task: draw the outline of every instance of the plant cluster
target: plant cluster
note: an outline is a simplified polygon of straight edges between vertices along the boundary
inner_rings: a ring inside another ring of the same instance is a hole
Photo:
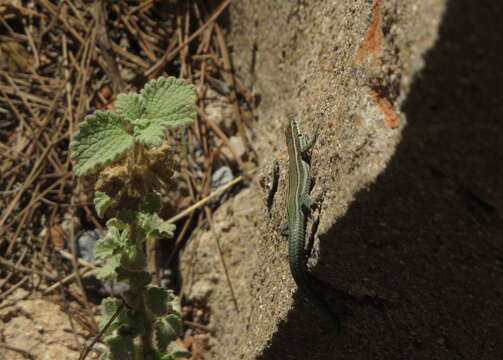
[[[172,291],[151,284],[151,276],[146,270],[145,242],[147,238],[172,238],[175,226],[167,223],[158,216],[162,204],[159,191],[169,180],[176,167],[172,150],[166,139],[166,128],[178,128],[192,123],[195,117],[195,88],[181,79],[160,77],[147,83],[140,93],[119,94],[116,103],[117,112],[97,111],[82,122],[71,144],[72,157],[75,161],[75,172],[79,175],[94,173],[98,175],[94,204],[99,217],[108,218],[106,236],[98,241],[96,248],[96,258],[103,261],[103,265],[95,272],[100,279],[125,282],[130,286],[123,299],[107,298],[102,303],[102,326],[107,325],[105,341],[110,350],[102,356],[105,360],[168,360],[190,356],[189,352],[177,345],[175,341],[182,333],[182,324],[179,304]]]

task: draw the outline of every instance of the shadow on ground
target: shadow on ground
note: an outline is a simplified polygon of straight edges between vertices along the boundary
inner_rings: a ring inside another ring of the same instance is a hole
[[[321,266],[315,271],[344,293],[343,297],[332,294],[344,303],[343,329],[340,334],[330,334],[325,326],[320,324],[319,315],[296,296],[299,304],[276,334],[261,360],[278,359],[503,359],[503,41],[503,3],[498,1],[451,0],[444,17],[438,41],[425,58],[426,67],[413,84],[409,98],[403,109],[409,121],[395,156],[386,170],[369,189],[359,194],[347,213],[321,242],[326,246],[322,249]]]

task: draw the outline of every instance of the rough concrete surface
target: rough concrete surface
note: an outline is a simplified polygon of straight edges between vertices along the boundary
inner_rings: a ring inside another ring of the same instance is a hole
[[[293,1],[261,0],[250,2],[237,0],[230,10],[228,39],[233,46],[236,70],[261,98],[253,141],[260,157],[261,172],[251,187],[224,205],[215,215],[215,229],[202,235],[184,254],[193,261],[183,271],[201,283],[185,287],[189,300],[206,285],[204,300],[211,312],[210,325],[215,331],[207,359],[503,359],[503,149],[501,145],[503,77],[501,43],[503,4],[493,1],[449,0]],[[343,325],[342,332],[334,333],[304,299],[289,275],[286,240],[280,236],[281,223],[285,220],[286,159],[283,130],[288,112],[296,114],[305,133],[319,134],[313,152],[312,167],[316,182],[311,196],[322,200],[321,209],[314,212],[308,228],[319,220],[310,271],[325,283],[324,297],[339,308]],[[208,246],[219,238],[239,310],[237,311],[215,247]],[[274,173],[280,174],[276,187]]]

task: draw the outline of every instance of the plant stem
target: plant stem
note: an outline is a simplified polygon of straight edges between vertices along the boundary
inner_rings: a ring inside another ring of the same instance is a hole
[[[144,320],[145,327],[145,331],[142,337],[142,341],[143,355],[146,360],[147,355],[154,353],[154,348],[152,343],[153,341],[153,318],[151,313],[146,303],[146,291],[142,295],[142,309]]]
[[[139,292],[135,295],[140,299],[137,310],[139,311],[143,319],[144,329],[144,333],[141,337],[142,349],[141,360],[148,359],[155,350],[153,346],[153,316],[147,305],[147,296],[146,287],[144,286],[136,290]],[[138,223],[134,222],[129,225],[129,241],[137,247],[138,254],[144,252],[143,241],[139,241],[137,238]],[[147,258],[142,255],[143,260]],[[143,267],[146,268],[146,262]]]

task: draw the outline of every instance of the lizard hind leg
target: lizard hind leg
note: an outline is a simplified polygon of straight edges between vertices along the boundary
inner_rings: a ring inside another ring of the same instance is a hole
[[[281,230],[280,234],[283,236],[284,236],[288,237],[289,235],[289,229],[288,222],[286,222],[281,226]]]
[[[299,134],[300,146],[300,152],[304,154],[304,153],[308,153],[312,148],[314,144],[316,139],[315,138],[311,138],[308,136],[304,134],[300,135]]]
[[[301,203],[302,209],[305,214],[308,214],[310,211],[313,205],[313,204],[312,200],[308,194],[303,194],[305,195],[301,196]]]

